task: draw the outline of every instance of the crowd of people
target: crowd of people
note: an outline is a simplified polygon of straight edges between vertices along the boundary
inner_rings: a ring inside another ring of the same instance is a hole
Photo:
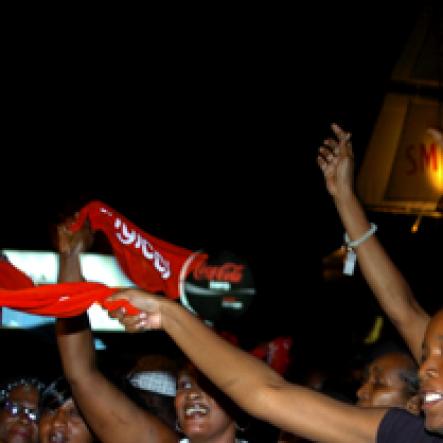
[[[283,443],[306,441],[331,443],[388,442],[443,442],[443,309],[429,314],[421,306],[407,281],[376,237],[377,226],[370,222],[354,190],[354,158],[350,134],[334,123],[331,137],[326,139],[319,150],[317,160],[324,177],[326,190],[331,196],[347,235],[348,259],[354,254],[363,276],[379,304],[403,339],[408,350],[386,352],[374,358],[366,368],[365,376],[355,393],[356,403],[328,394],[321,385],[295,382],[276,372],[264,362],[227,341],[196,315],[176,300],[137,287],[119,290],[108,297],[110,303],[125,302],[109,312],[110,316],[119,320],[129,333],[162,329],[183,353],[174,362],[163,356],[143,357],[127,375],[127,386],[117,385],[99,367],[87,313],[57,320],[55,330],[63,375],[46,386],[36,378],[21,376],[5,382],[0,394],[0,443],[90,443],[94,442],[111,443],[159,442],[226,443],[266,441],[244,428],[246,423],[264,423],[276,430],[272,441]],[[60,260],[58,283],[84,282],[80,257],[92,244],[94,231],[86,220],[78,230],[71,231],[71,218],[58,226],[57,246]],[[442,145],[442,133],[432,129],[431,135]]]

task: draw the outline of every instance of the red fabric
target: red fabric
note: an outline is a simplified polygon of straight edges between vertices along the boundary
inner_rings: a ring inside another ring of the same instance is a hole
[[[248,352],[266,363],[277,372],[283,375],[287,370],[291,361],[289,353],[293,342],[292,337],[278,337],[270,341],[261,344]],[[239,347],[239,340],[234,334],[228,331],[215,331],[221,336],[235,346]]]
[[[95,302],[101,304],[105,309],[112,310],[124,305],[129,313],[134,314],[139,312],[126,301],[108,302],[104,300],[118,290],[118,288],[111,288],[99,283],[91,283],[83,282],[52,284],[36,286],[28,276],[17,268],[5,258],[0,258],[0,306],[20,310],[32,314],[60,317],[71,317],[83,313]]]
[[[71,227],[73,232],[81,227],[88,216],[92,230],[101,230],[107,236],[122,269],[136,285],[150,292],[163,294],[170,298],[175,299],[179,297],[179,287],[182,267],[192,257],[188,272],[208,257],[204,254],[195,254],[191,251],[160,240],[144,232],[123,216],[101,202],[93,201],[82,209],[77,220]],[[34,314],[61,317],[72,317],[85,311],[95,302],[100,303],[105,309],[112,310],[124,305],[128,313],[135,314],[140,312],[124,300],[110,304],[103,300],[118,290],[98,283],[66,283],[34,287],[33,282],[23,273],[6,261],[1,260],[0,272],[0,305]]]
[[[105,309],[112,310],[122,306],[127,308],[129,313],[137,313],[138,311],[125,301],[121,301],[109,303],[104,300],[118,290],[118,288],[110,288],[100,283],[74,282],[51,284],[28,288],[11,290],[5,289],[0,289],[0,305],[19,310],[33,314],[58,317],[70,317],[78,315],[84,312],[95,302],[100,303]]]
[[[269,366],[279,373],[284,374],[288,368],[290,361],[289,351],[292,345],[292,337],[278,337],[278,338],[258,346],[249,353],[267,362]]]
[[[194,252],[159,239],[145,232],[119,213],[100,201],[92,201],[81,209],[77,220],[70,228],[73,233],[82,227],[88,217],[92,230],[100,230],[105,234],[109,241],[120,266],[127,276],[138,286],[152,293],[160,293],[172,299],[177,299],[180,295],[180,278],[187,275],[180,275],[186,262],[191,259]],[[192,260],[186,274],[190,272],[200,263],[207,258],[207,254],[199,253]]]
[[[1,258],[0,261],[0,288],[9,289],[16,289],[29,288],[34,287],[33,281],[24,273],[18,269],[11,263],[6,259]]]
[[[73,282],[35,286],[29,277],[5,259],[0,259],[0,305],[19,310],[32,314],[51,316],[62,318],[75,316],[85,312],[95,301],[109,311],[124,306],[129,314],[136,315],[139,311],[123,299],[113,302],[109,302],[105,300],[119,288],[111,288],[101,283]],[[265,361],[277,372],[284,374],[289,364],[289,351],[293,341],[290,337],[280,337],[259,346],[249,353]],[[238,339],[233,333],[226,331],[217,332],[233,344],[239,346]]]

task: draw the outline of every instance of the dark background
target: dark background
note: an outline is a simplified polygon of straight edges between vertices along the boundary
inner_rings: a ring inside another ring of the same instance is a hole
[[[282,5],[205,6],[203,10],[135,11],[95,11],[71,22],[65,16],[25,37],[16,29],[3,88],[4,93],[1,248],[52,249],[51,229],[58,220],[92,199],[102,199],[149,233],[190,249],[229,249],[246,258],[253,268],[259,295],[241,322],[227,325],[241,337],[246,348],[284,333],[294,335],[296,357],[302,361],[330,360],[348,362],[356,346],[368,332],[379,309],[358,273],[355,278],[327,283],[322,280],[322,258],[341,245],[344,233],[315,162],[317,150],[334,120],[352,133],[358,169],[388,86],[391,72],[417,19],[422,2],[362,2],[349,6],[319,3]],[[380,237],[413,286],[419,300],[432,311],[441,301],[440,287],[442,231],[441,220],[424,219],[417,235],[410,234],[413,216],[369,213],[371,221],[378,223]],[[14,355],[20,346],[11,341],[9,355]],[[387,323],[384,332],[388,338],[396,336]],[[139,338],[132,338],[133,347],[140,346]]]

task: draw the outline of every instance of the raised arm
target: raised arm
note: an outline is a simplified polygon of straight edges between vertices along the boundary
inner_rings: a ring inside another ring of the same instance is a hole
[[[73,282],[84,281],[81,269],[80,254],[88,250],[93,242],[93,234],[90,228],[88,220],[82,227],[82,228],[73,234],[68,228],[69,224],[74,220],[68,219],[61,223],[57,227],[57,246],[59,254],[59,267],[58,282]]]
[[[102,443],[165,442],[176,442],[178,436],[158,419],[137,406],[121,391],[108,380],[97,368],[96,357],[88,316],[85,314],[78,317],[66,319],[58,319],[56,326],[57,341],[65,375],[70,384],[75,400],[85,419]],[[74,281],[82,279],[80,260],[80,253],[86,250],[92,239],[90,231],[86,226],[72,236],[63,224],[58,229],[58,248],[60,252],[60,258],[59,281]]]
[[[145,292],[138,289],[128,289],[112,295],[111,300],[125,299],[144,312],[134,317],[125,316],[121,311],[116,311],[113,315],[120,319],[129,331],[163,328],[196,365],[199,369],[242,408],[252,415],[285,430],[315,441],[331,443],[335,442],[346,443],[375,442],[377,429],[385,411],[381,409],[365,409],[345,404],[319,393],[301,386],[289,383],[260,360],[233,346],[215,333],[197,318],[177,303]]]
[[[375,234],[355,248],[362,273],[381,306],[403,337],[417,361],[421,360],[421,347],[426,327],[430,318],[418,303],[409,285],[378,240]],[[327,190],[332,196],[339,215],[351,241],[359,239],[369,230],[370,226],[363,207],[354,191],[354,162],[350,134],[345,132],[337,125],[333,123],[332,127],[335,137],[327,139],[319,150],[318,163],[323,173]]]

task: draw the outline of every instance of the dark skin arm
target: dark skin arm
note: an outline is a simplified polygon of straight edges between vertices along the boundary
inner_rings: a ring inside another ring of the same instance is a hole
[[[140,408],[110,382],[97,368],[96,356],[88,318],[86,313],[78,317],[57,320],[56,329],[57,341],[65,375],[70,384],[75,400],[88,423],[101,442],[106,443],[137,443],[141,442],[176,443],[178,438],[176,433],[172,431],[162,422],[154,416]],[[64,224],[58,226],[58,248],[60,252],[60,265],[59,278],[60,282],[83,280],[80,263],[80,254],[87,250],[92,241],[92,233],[87,225],[75,234],[71,234]]]
[[[382,409],[372,408],[365,409],[343,403],[315,391],[286,381],[277,373],[260,360],[235,347],[219,336],[193,315],[177,303],[148,293],[139,289],[128,289],[115,294],[109,299],[114,300],[123,299],[128,301],[143,312],[135,316],[125,316],[123,309],[112,312],[125,326],[131,332],[148,329],[164,329],[202,372],[237,404],[251,415],[268,422],[279,428],[315,441],[329,443],[364,443],[375,442],[378,426],[386,411]]]
[[[409,285],[378,240],[376,235],[372,235],[369,239],[356,248],[359,265],[362,273],[382,308],[386,313],[403,337],[415,359],[419,362],[421,358],[421,348],[424,335],[430,317],[418,303]],[[332,197],[345,229],[351,240],[358,239],[369,230],[370,225],[362,205],[355,194],[353,186],[354,172],[354,163],[350,135],[334,124],[332,128],[335,137],[327,139],[319,150],[318,163],[324,175],[326,187]]]

